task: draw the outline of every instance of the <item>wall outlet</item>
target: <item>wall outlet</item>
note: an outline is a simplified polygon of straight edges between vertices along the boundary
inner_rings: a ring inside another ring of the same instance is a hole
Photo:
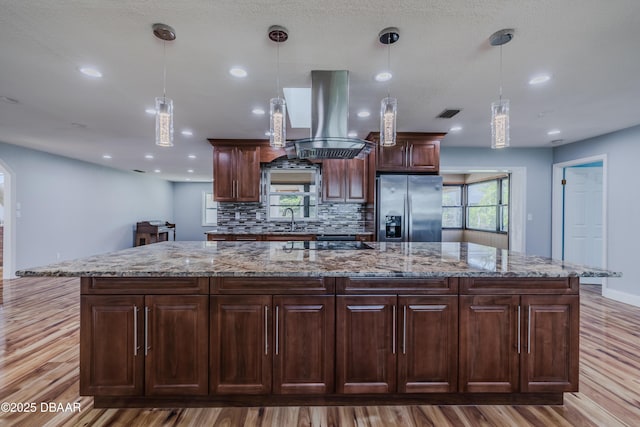
[[[261,214],[258,210],[256,213],[256,220],[261,220]]]
[[[235,214],[235,218],[236,220],[240,220],[240,212],[237,212],[236,210]]]

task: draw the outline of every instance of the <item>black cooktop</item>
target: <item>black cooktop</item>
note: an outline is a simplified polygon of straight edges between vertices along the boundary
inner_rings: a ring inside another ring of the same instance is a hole
[[[284,248],[286,250],[302,250],[306,249],[311,250],[352,250],[373,249],[373,247],[361,241],[290,241],[285,243]]]

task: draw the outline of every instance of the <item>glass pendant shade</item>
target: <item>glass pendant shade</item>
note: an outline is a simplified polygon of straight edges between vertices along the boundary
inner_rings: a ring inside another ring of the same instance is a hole
[[[397,101],[395,98],[387,97],[381,101],[380,120],[380,146],[387,147],[396,145],[396,128],[397,106]]]
[[[496,149],[508,147],[510,142],[509,129],[509,100],[502,99],[491,104],[491,148]]]
[[[164,147],[173,147],[173,136],[174,132],[173,123],[173,103],[171,99],[164,97],[155,97],[156,115],[156,145]]]
[[[270,99],[270,146],[276,148],[284,148],[286,141],[286,101],[282,98],[278,97]]]

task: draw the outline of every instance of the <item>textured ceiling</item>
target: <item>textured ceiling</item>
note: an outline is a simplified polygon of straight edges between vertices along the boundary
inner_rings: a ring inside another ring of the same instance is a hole
[[[280,46],[280,82],[287,87],[309,87],[312,69],[346,69],[350,71],[350,127],[360,138],[377,129],[379,103],[388,91],[399,100],[398,130],[446,132],[455,124],[464,128],[443,138],[442,146],[489,147],[489,104],[498,97],[500,49],[489,45],[488,37],[499,28],[515,28],[515,39],[503,47],[503,95],[511,101],[511,147],[548,147],[555,138],[567,143],[640,124],[640,58],[636,52],[640,33],[640,2],[636,0],[429,0],[387,1],[377,0],[255,1],[237,0],[84,0],[0,0],[0,96],[17,99],[17,105],[0,101],[0,141],[11,143],[127,170],[143,170],[168,180],[211,180],[211,150],[206,138],[264,138],[269,118],[250,114],[253,107],[267,108],[276,91],[276,45],[266,37],[268,26],[278,24],[288,28],[290,39]],[[176,139],[174,148],[162,149],[154,146],[154,118],[144,112],[162,92],[163,43],[153,36],[150,25],[159,21],[175,27],[177,39],[166,44],[167,96],[174,100]],[[378,32],[389,25],[400,28],[400,40],[391,47],[391,68],[395,76],[390,84],[376,82],[372,77],[387,66],[387,48],[377,41]],[[82,65],[94,65],[104,73],[103,79],[90,79],[76,71]],[[550,82],[533,88],[528,79],[543,71],[552,75]],[[463,111],[451,120],[435,118],[444,108],[459,108]],[[239,64],[249,72],[245,80],[229,76],[228,69]],[[289,129],[288,137],[308,137],[308,130]],[[370,118],[360,119],[355,113],[363,108],[372,111]],[[179,134],[185,127],[194,131],[190,138]],[[546,135],[550,129],[561,129],[559,135]]]

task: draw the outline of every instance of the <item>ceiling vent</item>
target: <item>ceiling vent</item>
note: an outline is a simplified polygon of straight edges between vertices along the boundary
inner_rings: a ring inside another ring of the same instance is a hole
[[[446,109],[442,111],[437,117],[438,118],[450,119],[451,118],[458,114],[461,110],[462,109]]]

